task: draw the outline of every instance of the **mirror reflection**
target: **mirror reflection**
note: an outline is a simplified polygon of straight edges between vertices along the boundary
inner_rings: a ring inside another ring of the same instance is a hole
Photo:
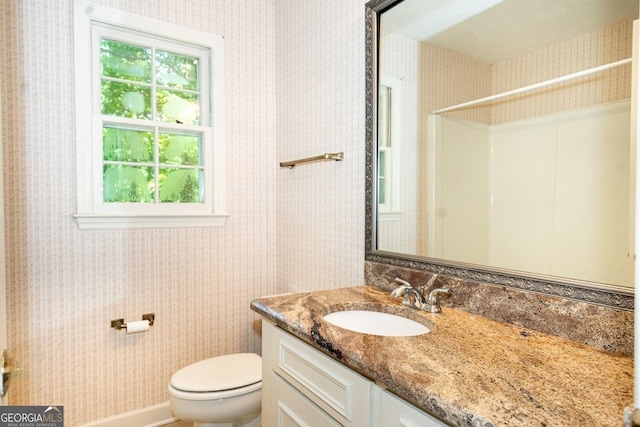
[[[377,199],[376,250],[618,286],[633,286],[633,234],[635,165],[630,162],[636,145],[631,143],[631,63],[634,19],[638,17],[638,0],[403,0],[381,14],[378,41]]]

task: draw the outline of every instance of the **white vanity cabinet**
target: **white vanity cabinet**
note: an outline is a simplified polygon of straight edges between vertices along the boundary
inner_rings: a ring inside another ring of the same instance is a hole
[[[283,331],[268,321],[262,320],[263,346],[262,425],[272,427],[323,427],[327,426],[364,427],[380,426],[389,427],[438,427],[447,425],[377,386],[370,380],[358,374],[295,337]]]

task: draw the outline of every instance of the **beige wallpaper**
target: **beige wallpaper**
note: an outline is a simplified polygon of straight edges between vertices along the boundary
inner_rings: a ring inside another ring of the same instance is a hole
[[[339,162],[320,162],[276,170],[277,196],[276,200],[277,278],[279,291],[303,291],[324,288],[334,288],[363,283],[364,237],[365,76],[364,63],[365,0],[325,0],[318,2],[294,0],[274,0],[277,26],[276,34],[277,162],[286,161],[319,155],[325,152],[344,152],[344,160]]]
[[[526,55],[492,65],[492,93],[499,93],[548,80],[631,57],[633,36],[633,22],[627,21],[539,50]],[[616,68],[517,96],[512,97],[492,105],[492,124],[501,123],[631,98],[631,63]]]

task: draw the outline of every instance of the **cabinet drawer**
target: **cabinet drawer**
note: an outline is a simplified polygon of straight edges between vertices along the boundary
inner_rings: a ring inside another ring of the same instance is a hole
[[[367,426],[369,421],[371,388],[372,384],[368,380],[343,366],[294,337],[274,327],[273,343],[272,347],[274,364],[274,371],[343,425],[357,426],[355,425]]]
[[[275,377],[272,385],[274,385],[272,392],[276,398],[274,403],[276,407],[276,421],[273,427],[341,427],[341,425],[325,413],[277,375],[274,373],[268,373]]]

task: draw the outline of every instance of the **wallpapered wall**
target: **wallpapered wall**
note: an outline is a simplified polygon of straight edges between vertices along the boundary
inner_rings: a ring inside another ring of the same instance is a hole
[[[295,0],[274,0],[276,7],[276,47],[277,137],[276,152],[278,162],[315,156],[327,152],[344,152],[344,160],[339,162],[320,162],[277,171],[277,276],[280,291],[298,291],[349,286],[363,283],[364,234],[365,138],[365,0],[337,0],[314,2]]]
[[[491,71],[493,93],[499,93],[599,66],[630,58],[632,54],[633,32],[633,21],[625,21],[522,56],[494,64]],[[536,90],[525,95],[511,98],[509,102],[498,102],[493,106],[491,124],[497,124],[601,104],[631,98],[631,65],[627,64],[608,70],[553,86],[553,92],[548,88]]]
[[[184,365],[219,354],[242,351],[260,351],[259,317],[248,308],[251,299],[278,291],[319,289],[357,284],[363,281],[364,173],[364,1],[331,0],[326,2],[223,0],[192,0],[186,3],[167,0],[95,0],[104,5],[225,36],[226,62],[226,129],[229,220],[224,228],[184,230],[79,231],[72,218],[75,208],[75,156],[72,0],[7,0],[0,3],[0,56],[5,190],[9,347],[25,371],[13,383],[9,404],[65,405],[65,420],[69,426],[167,401],[166,385],[172,373]],[[109,328],[110,319],[137,320],[148,311],[156,313],[156,323],[147,334],[128,335]],[[344,162],[311,164],[291,170],[279,169],[276,162],[320,154],[325,151],[345,151]]]

